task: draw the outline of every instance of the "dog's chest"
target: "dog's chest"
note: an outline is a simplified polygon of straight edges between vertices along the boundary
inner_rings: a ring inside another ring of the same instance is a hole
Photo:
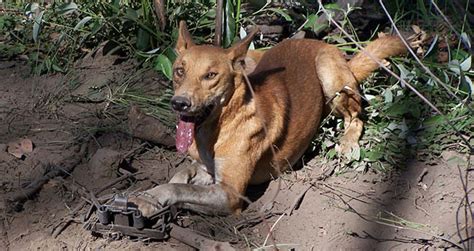
[[[211,132],[206,132],[206,130],[201,130],[195,135],[195,139],[189,150],[189,155],[196,161],[201,164],[202,167],[205,167],[205,171],[211,175],[214,179],[214,182],[217,183],[220,181],[219,168],[219,161],[214,158],[214,153],[210,150],[212,150],[212,146],[209,141],[209,134],[207,134]]]

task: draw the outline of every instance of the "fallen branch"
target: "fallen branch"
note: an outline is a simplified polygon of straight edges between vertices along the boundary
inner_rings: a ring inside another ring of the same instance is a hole
[[[224,1],[222,0],[217,0],[216,7],[215,27],[215,32],[214,45],[217,46],[221,46],[222,41],[223,27],[223,15]]]
[[[171,229],[170,236],[175,239],[186,244],[199,250],[236,250],[227,242],[220,242],[208,239],[196,233],[191,230],[181,227],[175,224],[171,224]]]
[[[159,23],[159,27],[160,31],[163,31],[165,28],[167,20],[166,17],[165,12],[166,2],[163,0],[154,0],[154,4],[155,12],[158,18]]]
[[[42,186],[52,179],[58,176],[70,174],[76,166],[80,164],[85,154],[87,148],[87,144],[83,144],[80,148],[79,151],[70,156],[67,157],[57,164],[50,164],[47,168],[48,171],[42,176],[29,183],[25,188],[18,192],[8,197],[6,205],[10,208],[15,211],[22,211],[24,202],[31,199],[41,190]]]

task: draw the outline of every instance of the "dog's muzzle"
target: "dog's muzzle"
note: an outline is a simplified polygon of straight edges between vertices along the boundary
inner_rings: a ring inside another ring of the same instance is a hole
[[[182,96],[173,96],[171,100],[172,109],[178,112],[186,112],[190,109],[191,105],[191,101],[189,98]]]

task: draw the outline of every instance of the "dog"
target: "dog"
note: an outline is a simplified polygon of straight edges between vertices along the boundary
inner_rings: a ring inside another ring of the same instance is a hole
[[[181,20],[176,48],[178,56],[173,66],[173,77],[174,95],[171,100],[172,109],[179,114],[176,139],[177,150],[190,156],[194,161],[189,167],[176,173],[169,182],[131,197],[130,202],[135,203],[145,216],[153,215],[161,206],[172,205],[201,213],[222,215],[238,213],[242,210],[247,185],[266,182],[288,169],[302,156],[317,132],[322,118],[332,111],[343,118],[345,130],[337,149],[339,153],[346,154],[357,148],[363,125],[359,117],[361,110],[361,100],[358,89],[358,83],[379,67],[367,54],[360,53],[347,62],[342,53],[334,46],[321,41],[305,39],[285,40],[265,52],[248,51],[248,47],[257,31],[252,32],[242,40],[230,48],[225,49],[209,45],[195,45],[184,21]],[[365,49],[372,57],[380,59],[405,53],[406,49],[401,40],[394,36],[385,36],[370,43]]]

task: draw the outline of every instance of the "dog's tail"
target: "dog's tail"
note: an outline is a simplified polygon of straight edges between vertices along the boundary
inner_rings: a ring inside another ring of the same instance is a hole
[[[353,58],[348,62],[350,69],[354,75],[357,81],[359,82],[368,77],[370,73],[377,69],[379,66],[379,64],[366,54],[367,53],[376,59],[380,60],[388,57],[402,54],[406,53],[407,50],[404,44],[398,36],[385,36],[379,38],[372,42],[365,48],[365,52],[360,52]]]

